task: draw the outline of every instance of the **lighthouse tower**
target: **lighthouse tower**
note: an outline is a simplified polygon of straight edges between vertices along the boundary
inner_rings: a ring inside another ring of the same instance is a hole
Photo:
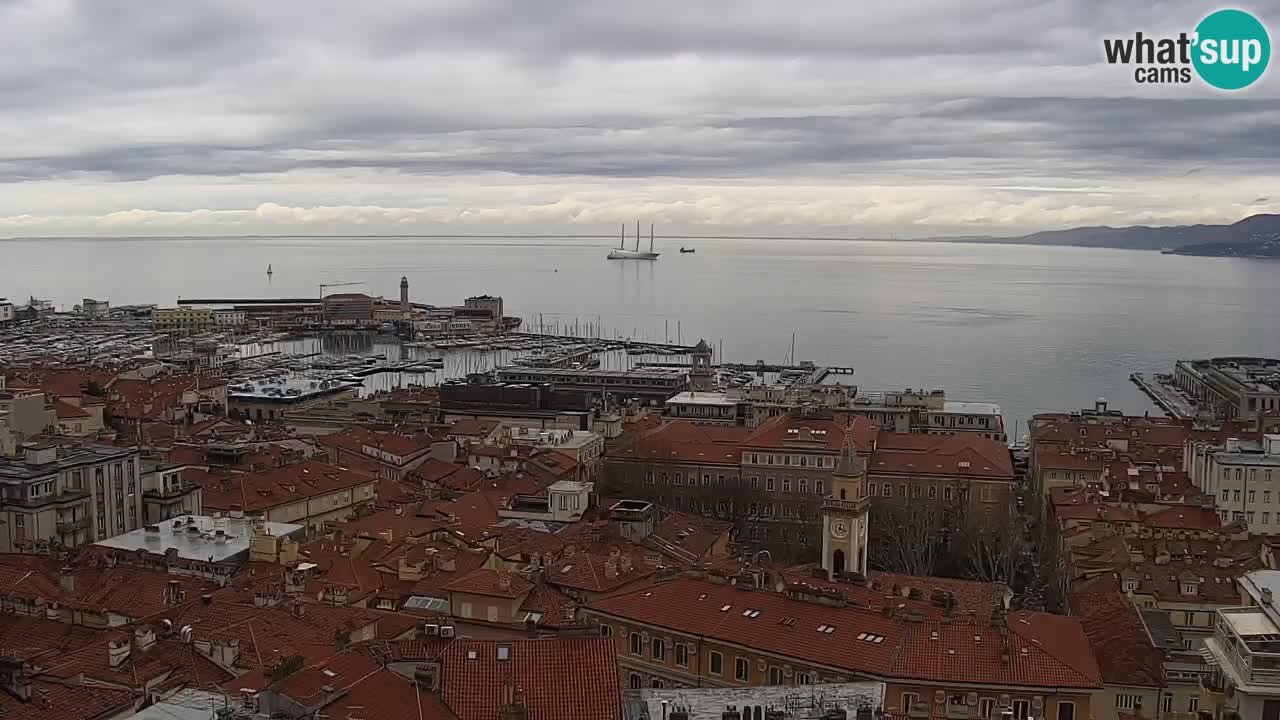
[[[400,312],[404,319],[408,319],[410,315],[409,288],[407,277],[402,276],[400,283]]]

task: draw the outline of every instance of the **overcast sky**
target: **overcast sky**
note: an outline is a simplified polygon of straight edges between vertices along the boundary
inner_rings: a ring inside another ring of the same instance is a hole
[[[1141,86],[1127,69],[1102,63],[1102,37],[1191,31],[1208,6],[1185,0],[892,0],[647,0],[643,2],[495,0],[0,0],[0,236],[514,232],[611,232],[623,220],[710,234],[739,229],[863,236],[996,233],[1080,225],[1233,221],[1254,212],[1280,212],[1280,85],[1274,67],[1255,87],[1231,94],[1199,85]],[[1244,5],[1270,23],[1280,22],[1280,0]]]

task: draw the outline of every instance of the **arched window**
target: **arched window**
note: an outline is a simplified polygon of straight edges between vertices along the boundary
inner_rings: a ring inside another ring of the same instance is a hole
[[[843,572],[846,568],[844,550],[838,549],[833,552],[833,570],[837,572]]]

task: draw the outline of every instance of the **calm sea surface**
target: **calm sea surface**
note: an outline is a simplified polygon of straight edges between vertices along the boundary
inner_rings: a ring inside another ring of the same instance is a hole
[[[694,255],[666,246],[659,262],[607,261],[609,241],[457,238],[238,238],[227,239],[0,241],[0,295],[16,301],[32,295],[68,308],[87,296],[112,302],[173,304],[179,297],[314,297],[319,283],[360,282],[342,289],[396,298],[401,275],[409,277],[413,302],[452,304],[477,293],[503,296],[508,314],[525,318],[524,328],[598,324],[604,336],[712,342],[729,361],[787,360],[795,333],[795,359],[856,367],[851,381],[866,389],[943,388],[955,399],[999,402],[1009,422],[1024,421],[1032,412],[1078,409],[1102,395],[1129,412],[1143,412],[1153,407],[1126,379],[1131,371],[1169,371],[1175,358],[1233,354],[1280,355],[1280,262],[1170,256],[1138,251],[935,243],[775,240],[697,240]]]

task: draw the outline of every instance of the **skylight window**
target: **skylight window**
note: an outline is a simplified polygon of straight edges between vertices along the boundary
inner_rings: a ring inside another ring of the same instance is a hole
[[[731,605],[727,604],[723,606],[720,609],[721,612],[727,612],[731,607]]]

